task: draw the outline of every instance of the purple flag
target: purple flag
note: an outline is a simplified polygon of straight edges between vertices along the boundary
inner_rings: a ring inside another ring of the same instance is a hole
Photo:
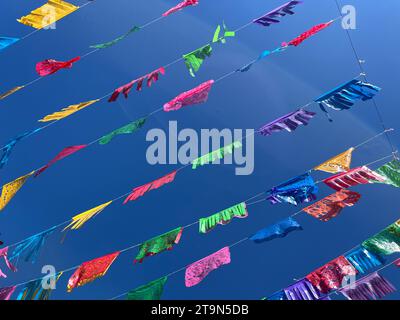
[[[289,2],[277,8],[257,19],[253,20],[253,22],[264,26],[267,27],[274,23],[278,23],[281,21],[277,18],[286,16],[287,14],[291,15],[295,14],[293,10],[295,6],[303,2],[301,1],[289,1]]]

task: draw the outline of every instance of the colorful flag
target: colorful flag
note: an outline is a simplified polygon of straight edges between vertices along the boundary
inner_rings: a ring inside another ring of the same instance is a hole
[[[8,256],[8,247],[6,247],[0,249],[0,258],[3,258],[6,265],[10,271],[15,272],[17,271],[16,267],[9,261]],[[0,277],[7,278],[6,274],[0,269]]]
[[[30,173],[4,185],[3,184],[0,200],[0,211],[4,209],[11,200],[22,187],[25,184],[26,180],[34,174],[34,172]]]
[[[369,251],[379,256],[384,256],[389,255],[400,252],[400,219],[398,221],[392,224],[377,234],[363,242],[361,245]]]
[[[284,289],[284,291],[288,300],[320,300],[323,296],[321,292],[316,288],[306,279],[303,279]]]
[[[301,226],[297,221],[290,217],[263,229],[258,232],[249,239],[257,243],[260,243],[272,240],[278,238],[282,238],[287,236],[291,232],[298,230],[303,230]]]
[[[115,136],[123,134],[130,134],[135,132],[141,128],[145,123],[146,122],[146,118],[141,118],[122,127],[113,131],[110,133],[104,136],[99,140],[99,144],[104,145],[104,144],[108,144]]]
[[[356,149],[352,148],[351,148],[346,151],[330,159],[325,162],[314,168],[314,170],[317,170],[335,174],[336,173],[346,172],[346,171],[350,170],[350,167],[352,159],[352,152]]]
[[[379,256],[369,251],[365,248],[361,246],[351,251],[345,255],[345,257],[357,270],[359,273],[364,274],[370,269],[381,266],[383,262],[383,259]]]
[[[72,68],[73,63],[74,63],[80,60],[80,57],[77,57],[65,62],[61,61],[57,61],[52,59],[48,59],[43,61],[36,64],[36,70],[38,74],[42,77],[47,76],[53,74],[62,69],[68,69]]]
[[[225,26],[225,22],[223,22],[222,27],[222,29],[221,26],[222,25],[218,25],[214,33],[213,39],[212,42],[215,43],[220,43],[225,44],[226,42],[226,38],[231,37],[235,37],[235,31],[230,31],[228,30],[226,24]],[[223,31],[223,35],[221,36],[221,28]]]
[[[0,288],[0,301],[9,300],[11,296],[14,292],[16,288],[16,286],[12,286],[14,287],[8,287]]]
[[[60,120],[73,114],[97,102],[101,100],[97,99],[96,100],[92,100],[73,105],[68,106],[67,108],[63,108],[62,110],[46,116],[42,119],[38,121],[40,122],[46,122]]]
[[[292,15],[295,13],[293,10],[297,5],[302,3],[302,1],[290,1],[257,19],[253,20],[254,23],[267,27],[275,23],[279,23],[280,22],[279,18],[282,17],[286,16],[287,14]]]
[[[164,14],[163,12],[163,16],[167,16],[171,14],[181,10],[185,8],[185,7],[198,5],[199,4],[199,0],[183,0],[183,1],[179,3],[179,4],[165,12]]]
[[[128,32],[121,36],[111,41],[105,43],[93,45],[89,48],[102,49],[109,48],[110,47],[122,40],[128,36],[132,33],[136,32],[140,30],[140,27],[135,26],[128,31]]]
[[[2,94],[0,94],[0,100],[2,100],[18,91],[24,88],[26,86],[18,86],[16,87],[15,87]]]
[[[392,161],[387,163],[376,170],[374,171],[385,178],[384,184],[385,183],[396,187],[400,187],[400,161],[396,159]]]
[[[7,47],[12,45],[21,39],[17,38],[7,37],[0,37],[0,51],[1,51]]]
[[[153,281],[145,285],[139,287],[131,291],[127,294],[127,300],[160,300],[163,293],[164,287],[166,283],[168,278],[167,277],[163,277],[161,278]]]
[[[16,300],[49,300],[50,296],[52,292],[56,288],[56,284],[63,273],[61,272],[57,274],[52,276],[47,276],[43,278],[31,281],[26,284],[19,294]]]
[[[207,45],[196,50],[182,56],[185,61],[185,64],[190,73],[191,77],[195,77],[195,73],[198,72],[198,71],[206,58],[211,56],[212,50],[212,48],[210,44]]]
[[[296,38],[287,43],[282,43],[282,45],[283,47],[288,46],[297,46],[310,37],[321,31],[329,26],[333,23],[333,19],[332,21],[328,21],[330,22],[320,24],[313,27]]]

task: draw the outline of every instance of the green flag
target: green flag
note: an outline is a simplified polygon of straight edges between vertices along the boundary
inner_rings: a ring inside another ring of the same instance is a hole
[[[195,77],[195,73],[199,70],[203,62],[206,58],[211,56],[212,50],[212,48],[210,44],[207,45],[196,50],[188,54],[184,55],[183,56],[186,66],[188,69],[192,77]]]
[[[99,144],[104,145],[104,144],[108,144],[115,136],[122,134],[129,134],[133,133],[138,130],[145,124],[146,120],[146,118],[141,118],[118,129],[117,129],[110,133],[104,136],[99,140]]]
[[[163,277],[161,278],[153,281],[145,285],[139,287],[131,291],[127,294],[127,300],[160,300],[161,297],[164,289],[165,284],[168,279],[167,277]]]
[[[140,28],[136,26],[135,26],[128,31],[128,32],[121,36],[111,41],[104,43],[90,46],[90,48],[100,49],[104,49],[112,46],[118,42],[122,40],[129,35],[134,32],[136,32],[140,30]]]
[[[382,166],[376,170],[377,173],[385,177],[387,181],[383,182],[383,183],[392,185],[396,187],[400,187],[400,161],[398,160],[394,160]],[[378,181],[373,181],[376,182]]]
[[[378,255],[390,255],[394,253],[400,252],[400,219],[397,222],[391,225],[379,233],[363,242],[361,245],[369,251]]]

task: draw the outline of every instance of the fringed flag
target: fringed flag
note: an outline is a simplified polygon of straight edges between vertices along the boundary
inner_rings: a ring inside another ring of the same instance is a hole
[[[119,255],[120,253],[118,250],[117,252],[89,261],[83,263],[74,273],[69,279],[67,287],[67,291],[70,292],[75,288],[86,284],[93,281],[98,278],[102,277],[105,275],[112,264]]]
[[[400,161],[395,159],[396,160],[390,161],[392,162],[387,163],[376,170],[374,171],[377,173],[381,176],[385,178],[384,184],[388,184],[396,187],[400,187]]]
[[[224,247],[224,248],[196,262],[187,267],[185,274],[185,283],[186,287],[191,287],[196,285],[200,283],[204,278],[208,276],[208,274],[224,265],[231,263],[231,257],[229,247]]]
[[[206,58],[211,56],[212,50],[212,48],[210,44],[207,45],[196,50],[190,53],[183,55],[183,59],[185,60],[185,64],[190,73],[191,77],[195,77],[195,73],[198,72],[198,71]]]
[[[279,291],[275,293],[271,296],[266,299],[266,300],[275,301],[284,301],[288,300],[288,299],[284,291],[282,290],[280,291]]]
[[[14,292],[16,288],[16,286],[11,286],[13,287],[8,287],[0,288],[0,301],[9,300]]]
[[[182,226],[164,234],[151,239],[145,242],[141,245],[138,253],[135,259],[135,264],[136,262],[143,263],[144,258],[158,254],[163,252],[167,250],[172,250],[173,246],[179,243],[183,230]]]
[[[195,88],[180,94],[172,100],[165,104],[164,105],[164,112],[174,111],[178,110],[185,106],[204,103],[208,100],[209,93],[215,80],[210,80],[203,83]]]
[[[61,61],[57,61],[52,59],[48,59],[43,61],[36,64],[36,70],[38,74],[42,77],[47,76],[53,74],[62,69],[68,69],[72,68],[73,63],[74,63],[80,60],[80,57],[76,57],[66,62]]]
[[[316,199],[316,193],[318,192],[318,188],[310,174],[306,173],[290,180],[278,186],[273,188],[269,191],[270,195],[267,199],[273,204],[285,202],[296,205],[303,203],[312,201]]]
[[[46,170],[55,163],[65,158],[86,147],[88,146],[86,145],[78,145],[76,146],[70,146],[65,148],[54,158],[47,164],[36,171],[34,175],[36,177],[38,176]]]
[[[102,49],[108,48],[114,45],[120,41],[124,39],[131,34],[140,30],[140,27],[134,26],[127,32],[123,35],[111,41],[105,43],[93,45],[89,48]]]
[[[225,225],[231,222],[233,218],[246,218],[248,215],[246,204],[244,202],[219,212],[206,218],[201,218],[199,221],[199,232],[204,234],[214,229],[218,224]]]
[[[346,151],[330,159],[314,168],[314,170],[317,170],[335,174],[335,173],[339,173],[349,171],[352,159],[352,154],[355,149],[351,148]]]
[[[71,105],[66,108],[63,108],[62,110],[46,116],[42,119],[39,120],[39,122],[42,122],[57,121],[69,116],[89,106],[99,101],[99,99],[94,99],[96,100],[92,100],[85,102],[80,103],[73,105]]]
[[[130,201],[134,201],[148,192],[159,188],[165,185],[174,181],[177,171],[173,171],[173,172],[163,177],[144,185],[133,189],[132,193],[124,200],[124,204],[125,204]]]
[[[372,300],[381,299],[390,294],[396,291],[396,288],[387,280],[376,272],[359,280],[354,284],[350,286],[344,288],[339,291],[349,300]]]
[[[56,284],[63,273],[61,272],[57,274],[52,276],[47,276],[43,278],[35,280],[28,282],[19,294],[16,300],[49,300],[52,291],[56,289]]]
[[[383,262],[383,259],[379,256],[369,251],[365,248],[361,246],[360,246],[344,256],[361,274],[364,274],[370,269],[381,266]]]
[[[287,43],[286,42],[282,43],[283,48],[284,47],[289,46],[297,46],[301,44],[304,41],[317,33],[321,31],[329,26],[333,23],[333,19],[332,21],[328,21],[330,22],[320,24],[313,27],[296,38]]]
[[[35,263],[38,256],[40,250],[43,246],[50,235],[55,231],[57,227],[52,227],[52,228],[41,233],[32,236],[26,239],[15,248],[9,260],[20,259],[21,255],[25,255],[24,259],[26,263],[27,262],[32,261],[30,262]]]
[[[386,179],[382,176],[365,166],[361,167],[355,168],[346,172],[340,173],[323,180],[325,184],[337,191],[361,184],[373,183],[378,181],[383,183]]]
[[[21,17],[20,19],[17,19],[17,21],[25,25],[30,26],[36,29],[40,29],[45,28],[75,11],[79,9],[79,7],[65,1],[59,0],[48,0],[48,2],[42,6],[32,11],[29,15]]]
[[[320,291],[316,288],[306,279],[303,279],[284,289],[284,291],[286,295],[288,300],[319,300],[323,296]]]
[[[196,169],[201,166],[208,164],[211,164],[218,159],[222,159],[228,154],[232,154],[234,149],[236,149],[242,147],[242,142],[238,141],[233,142],[233,143],[219,149],[211,152],[211,153],[204,155],[192,161],[192,169]]]
[[[254,23],[267,27],[268,27],[273,24],[278,23],[280,22],[279,18],[288,15],[292,15],[295,13],[293,10],[297,5],[302,3],[302,1],[290,1],[257,19],[253,20]]]
[[[30,173],[4,185],[3,184],[0,200],[0,211],[4,209],[11,200],[22,187],[25,183],[27,179],[31,177],[34,173],[35,172]]]
[[[6,265],[10,271],[15,272],[17,271],[16,267],[9,261],[8,256],[8,247],[7,247],[0,249],[0,259],[3,258]],[[0,269],[0,277],[7,278],[7,275]]]
[[[330,117],[326,108],[331,108],[335,110],[347,110],[354,105],[356,100],[366,101],[371,99],[382,89],[372,84],[355,79],[354,79],[336,88],[331,91],[326,93],[314,101],[318,103],[321,109],[327,116],[330,121],[333,121]]]
[[[309,111],[302,109],[297,110],[297,111],[290,113],[271,122],[263,126],[259,131],[262,135],[266,136],[270,135],[275,132],[279,132],[285,130],[289,132],[296,130],[298,126],[303,125],[308,125],[308,122],[317,114]]]
[[[272,240],[278,238],[282,238],[287,236],[291,232],[298,230],[303,230],[300,224],[292,218],[290,217],[263,229],[259,231],[249,239],[256,243],[260,243]]]
[[[108,134],[104,136],[99,140],[99,144],[104,145],[109,143],[112,139],[118,135],[125,134],[131,134],[135,132],[141,128],[145,123],[146,122],[146,118],[141,118],[124,126],[120,128],[115,130]]]
[[[249,71],[254,64],[267,57],[273,54],[285,51],[288,48],[284,47],[280,47],[275,49],[272,51],[266,50],[261,53],[257,59],[242,67],[236,70],[236,72],[245,72]]]
[[[306,278],[315,287],[321,292],[326,294],[332,290],[340,288],[342,284],[343,279],[348,276],[356,276],[358,272],[348,260],[343,256],[341,256],[336,259],[330,262],[309,274]]]
[[[100,213],[113,202],[111,201],[108,202],[103,204],[84,212],[73,217],[71,223],[63,229],[63,231],[70,230],[75,230],[79,229],[88,221]]]
[[[12,151],[16,144],[22,140],[40,131],[43,128],[38,128],[31,131],[23,133],[16,137],[10,140],[7,144],[2,147],[2,154],[0,158],[0,169],[4,167],[8,162]]]
[[[222,28],[221,27],[221,25],[218,25],[214,33],[213,39],[212,42],[215,43],[220,43],[225,44],[226,42],[226,38],[231,37],[235,37],[235,35],[236,35],[234,31],[230,31],[228,30],[226,25],[225,24],[223,21]],[[223,34],[221,37],[221,28],[222,30],[223,28]]]
[[[199,4],[199,0],[184,0],[174,7],[170,9],[164,13],[163,14],[164,17],[179,11],[185,8],[186,7],[191,6],[195,6]]]
[[[17,38],[7,37],[0,37],[0,51],[1,51],[7,47],[12,45],[21,39]]]
[[[160,300],[164,290],[164,287],[168,279],[168,277],[163,277],[161,278],[153,281],[147,284],[130,291],[127,295],[127,300]]]
[[[379,256],[384,256],[389,255],[400,252],[400,219],[398,221],[392,224],[377,234],[363,242],[361,245],[369,251]]]
[[[112,102],[116,101],[121,93],[127,98],[133,87],[136,83],[136,89],[137,91],[141,91],[143,87],[143,83],[146,79],[147,87],[151,87],[153,83],[157,82],[159,80],[159,76],[165,74],[165,69],[162,67],[158,69],[153,71],[152,72],[130,82],[116,89],[111,96],[108,101]]]
[[[19,86],[15,87],[11,89],[4,93],[0,94],[0,100],[2,100],[18,91],[24,88],[26,86]]]
[[[358,202],[361,197],[359,193],[347,190],[342,190],[330,195],[319,201],[303,209],[303,211],[317,219],[326,222],[339,215],[346,206],[350,207],[354,205]]]

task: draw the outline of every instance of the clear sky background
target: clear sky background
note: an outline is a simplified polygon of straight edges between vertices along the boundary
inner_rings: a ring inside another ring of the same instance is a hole
[[[325,92],[358,75],[359,70],[343,29],[337,23],[298,47],[264,60],[247,73],[237,74],[215,85],[207,103],[172,113],[157,113],[137,134],[119,137],[106,146],[94,145],[60,162],[36,179],[31,179],[0,215],[1,240],[9,245],[68,219],[74,215],[99,205],[176,169],[176,165],[149,166],[144,155],[149,144],[145,140],[146,132],[152,128],[168,129],[168,120],[176,120],[180,129],[223,128],[256,128],[301,106]],[[0,287],[40,277],[41,266],[50,264],[62,270],[143,241],[231,206],[304,172],[327,159],[382,131],[371,102],[361,103],[344,112],[330,112],[335,121],[331,124],[315,105],[311,110],[319,112],[308,127],[301,127],[292,134],[285,132],[255,139],[255,172],[249,176],[235,176],[234,166],[207,166],[194,171],[188,168],[180,172],[175,182],[126,205],[116,202],[77,232],[70,232],[62,245],[60,232],[54,233],[45,245],[36,264],[18,262],[19,271],[0,281]],[[285,0],[200,0],[200,6],[188,8],[146,28],[114,46],[91,55],[74,65],[72,69],[59,72],[0,102],[0,143],[6,143],[10,138],[40,125],[37,120],[68,105],[101,97],[121,85],[172,61],[210,41],[216,26],[224,20],[231,30],[241,26],[282,4]],[[163,299],[257,299],[270,295],[340,255],[398,219],[398,189],[385,185],[364,185],[352,189],[363,195],[356,207],[345,209],[339,218],[324,223],[304,214],[297,217],[304,229],[285,238],[262,244],[246,242],[232,249],[232,263],[211,274],[198,286],[185,288],[183,271],[170,278],[165,288]],[[21,142],[14,150],[9,163],[0,173],[0,183],[4,184],[45,164],[66,146],[85,144],[158,108],[178,94],[210,79],[216,79],[254,59],[262,50],[275,48],[315,25],[339,16],[334,0],[307,0],[296,8],[296,14],[282,19],[280,24],[265,28],[253,24],[223,45],[215,45],[212,57],[207,60],[195,79],[190,76],[183,63],[172,66],[157,84],[116,103],[100,102]],[[37,78],[34,64],[45,59],[67,60],[90,51],[89,46],[114,39],[135,25],[143,25],[176,4],[177,0],[99,0],[58,22],[56,30],[41,31],[0,53],[0,92]],[[66,294],[66,284],[71,272],[62,277],[52,297],[56,299],[108,299],[181,268],[292,214],[300,209],[287,204],[273,206],[266,202],[249,207],[249,218],[233,221],[229,226],[220,226],[207,235],[199,235],[196,227],[185,230],[180,243],[171,251],[147,259],[141,264],[132,264],[137,252],[133,250],[122,254],[103,278]],[[357,30],[350,31],[368,73],[369,81],[384,88],[376,99],[388,127],[399,129],[397,98],[398,94],[400,3],[396,1],[351,0],[357,11]],[[4,1],[0,3],[2,15],[0,22],[1,35],[20,37],[33,30],[15,20],[43,4],[44,0]],[[382,136],[354,152],[353,166],[365,164],[390,154],[386,141]],[[399,270],[391,266],[381,273],[400,288]],[[319,199],[332,193],[328,187],[321,185]],[[316,181],[328,176],[322,173],[312,173]],[[400,137],[395,133],[392,137],[397,146]],[[73,0],[74,4],[83,5],[83,0]],[[400,298],[399,294],[392,294],[389,299]]]

